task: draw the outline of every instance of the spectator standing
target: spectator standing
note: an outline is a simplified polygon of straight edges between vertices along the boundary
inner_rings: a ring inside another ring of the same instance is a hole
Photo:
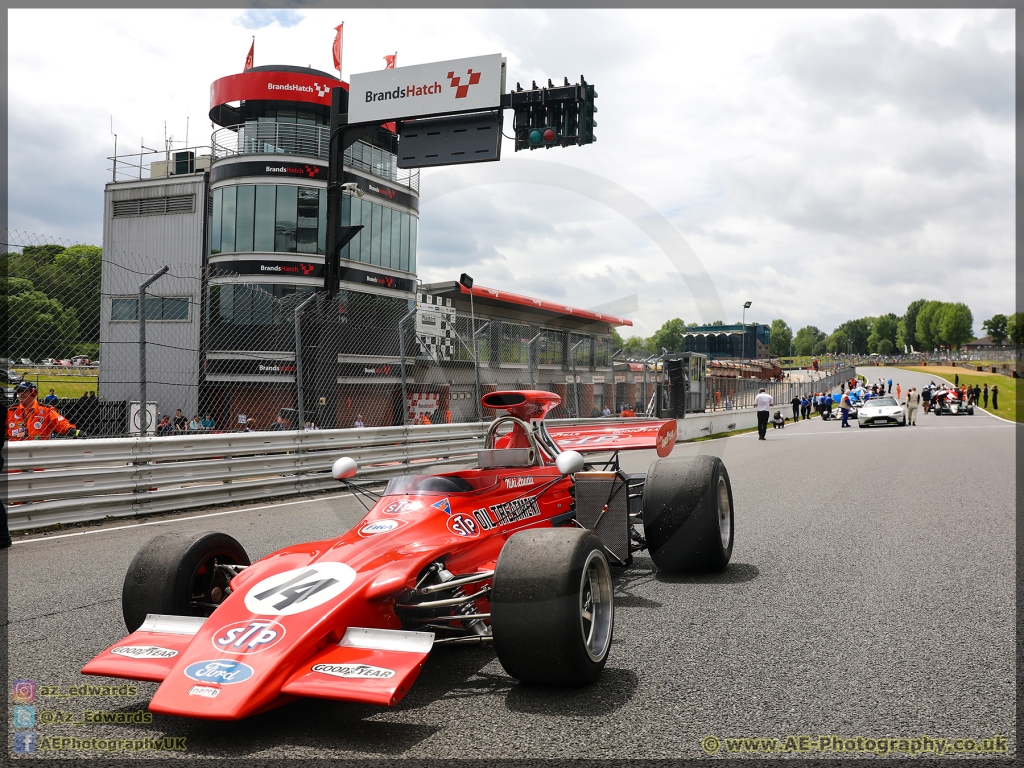
[[[998,385],[994,384],[991,389],[992,407],[993,411],[998,409]]]
[[[889,378],[887,382],[888,386],[887,394],[891,394],[893,382],[891,378]]]
[[[921,394],[922,406],[923,411],[927,414],[930,410],[932,393],[930,387],[926,385],[923,389]]]
[[[793,421],[795,422],[799,420],[800,414],[801,400],[798,395],[794,395],[794,397],[791,402],[792,407],[793,411]]]
[[[79,432],[74,424],[69,421],[54,408],[38,402],[36,385],[32,381],[23,380],[15,389],[19,404],[7,412],[7,428],[6,435],[8,440],[47,439],[55,433],[77,436]]]
[[[176,409],[175,416],[173,420],[173,431],[187,431],[188,423],[187,419],[183,416],[180,408]]]
[[[850,426],[848,422],[849,413],[852,406],[848,393],[843,395],[840,402],[841,418],[841,427],[845,428]]]
[[[897,394],[897,401],[899,401],[902,395],[901,387],[899,383],[898,382],[896,386]]]
[[[957,372],[955,375],[954,386],[959,386],[959,376]]]
[[[916,415],[918,406],[920,402],[920,395],[913,386],[907,392],[906,402],[907,412],[906,423],[910,425],[916,425]]]
[[[983,403],[983,407],[988,408],[989,390],[987,382],[984,385],[982,392]]]
[[[358,414],[353,425],[354,428],[364,428],[363,418],[361,414]]]
[[[43,404],[50,407],[56,407],[60,401],[55,394],[55,390],[51,388],[48,394],[44,399]]]
[[[806,395],[801,398],[801,413],[804,420],[808,419],[810,416],[810,412],[811,406],[810,401]]]
[[[602,416],[605,417],[610,417],[611,415],[611,411],[609,407],[605,406],[602,411]]]
[[[757,412],[758,430],[759,440],[766,440],[766,435],[767,427],[770,416],[770,408],[774,404],[771,395],[767,394],[764,388],[760,388],[758,395],[754,399]]]

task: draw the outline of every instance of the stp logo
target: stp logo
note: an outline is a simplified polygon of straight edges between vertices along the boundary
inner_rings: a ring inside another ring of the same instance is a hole
[[[467,73],[468,78],[468,82],[464,83],[461,82],[461,76],[455,76],[454,71],[450,71],[447,76],[450,81],[450,86],[457,89],[455,99],[466,98],[470,86],[479,83],[481,76],[481,72],[475,72],[470,68]]]
[[[285,628],[279,623],[268,620],[246,620],[225,626],[215,634],[212,641],[214,648],[225,653],[236,654],[244,654],[257,653],[275,645],[285,636]]]
[[[476,522],[472,516],[463,514],[457,514],[448,519],[447,527],[453,533],[459,536],[469,538],[474,538],[478,536],[479,532],[479,528]]]

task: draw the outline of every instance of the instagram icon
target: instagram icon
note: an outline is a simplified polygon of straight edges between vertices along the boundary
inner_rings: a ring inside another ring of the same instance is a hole
[[[18,680],[13,683],[12,688],[12,699],[14,703],[21,704],[25,704],[32,703],[35,699],[36,686],[34,680]]]

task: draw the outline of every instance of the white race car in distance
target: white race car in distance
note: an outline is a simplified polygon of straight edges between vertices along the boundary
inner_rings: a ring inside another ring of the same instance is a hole
[[[871,426],[892,425],[905,426],[907,422],[905,412],[895,398],[889,397],[871,398],[861,405],[857,413],[858,427]]]

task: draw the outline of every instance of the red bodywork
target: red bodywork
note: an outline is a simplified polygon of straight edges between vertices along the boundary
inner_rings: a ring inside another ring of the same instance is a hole
[[[546,454],[543,466],[459,470],[439,476],[462,478],[473,490],[457,492],[435,492],[416,488],[428,475],[397,480],[354,528],[335,539],[290,546],[257,561],[230,581],[231,592],[193,634],[147,631],[146,625],[98,655],[83,668],[82,673],[161,682],[148,708],[156,713],[230,721],[252,715],[300,696],[392,705],[405,695],[421,670],[430,647],[387,649],[378,642],[348,641],[360,629],[406,630],[394,607],[412,592],[425,568],[440,560],[454,576],[492,571],[507,537],[524,528],[551,527],[551,519],[572,510],[572,476],[562,476]],[[668,454],[675,442],[675,421],[632,420],[622,423],[548,428],[559,447],[587,452],[656,447],[660,457]],[[559,403],[557,396],[544,391],[488,394],[527,396],[523,405],[501,409],[534,420]],[[496,442],[495,448],[515,447],[525,438],[519,426]],[[489,612],[486,596],[476,602],[476,611]],[[482,589],[490,582],[483,580],[473,588]]]

